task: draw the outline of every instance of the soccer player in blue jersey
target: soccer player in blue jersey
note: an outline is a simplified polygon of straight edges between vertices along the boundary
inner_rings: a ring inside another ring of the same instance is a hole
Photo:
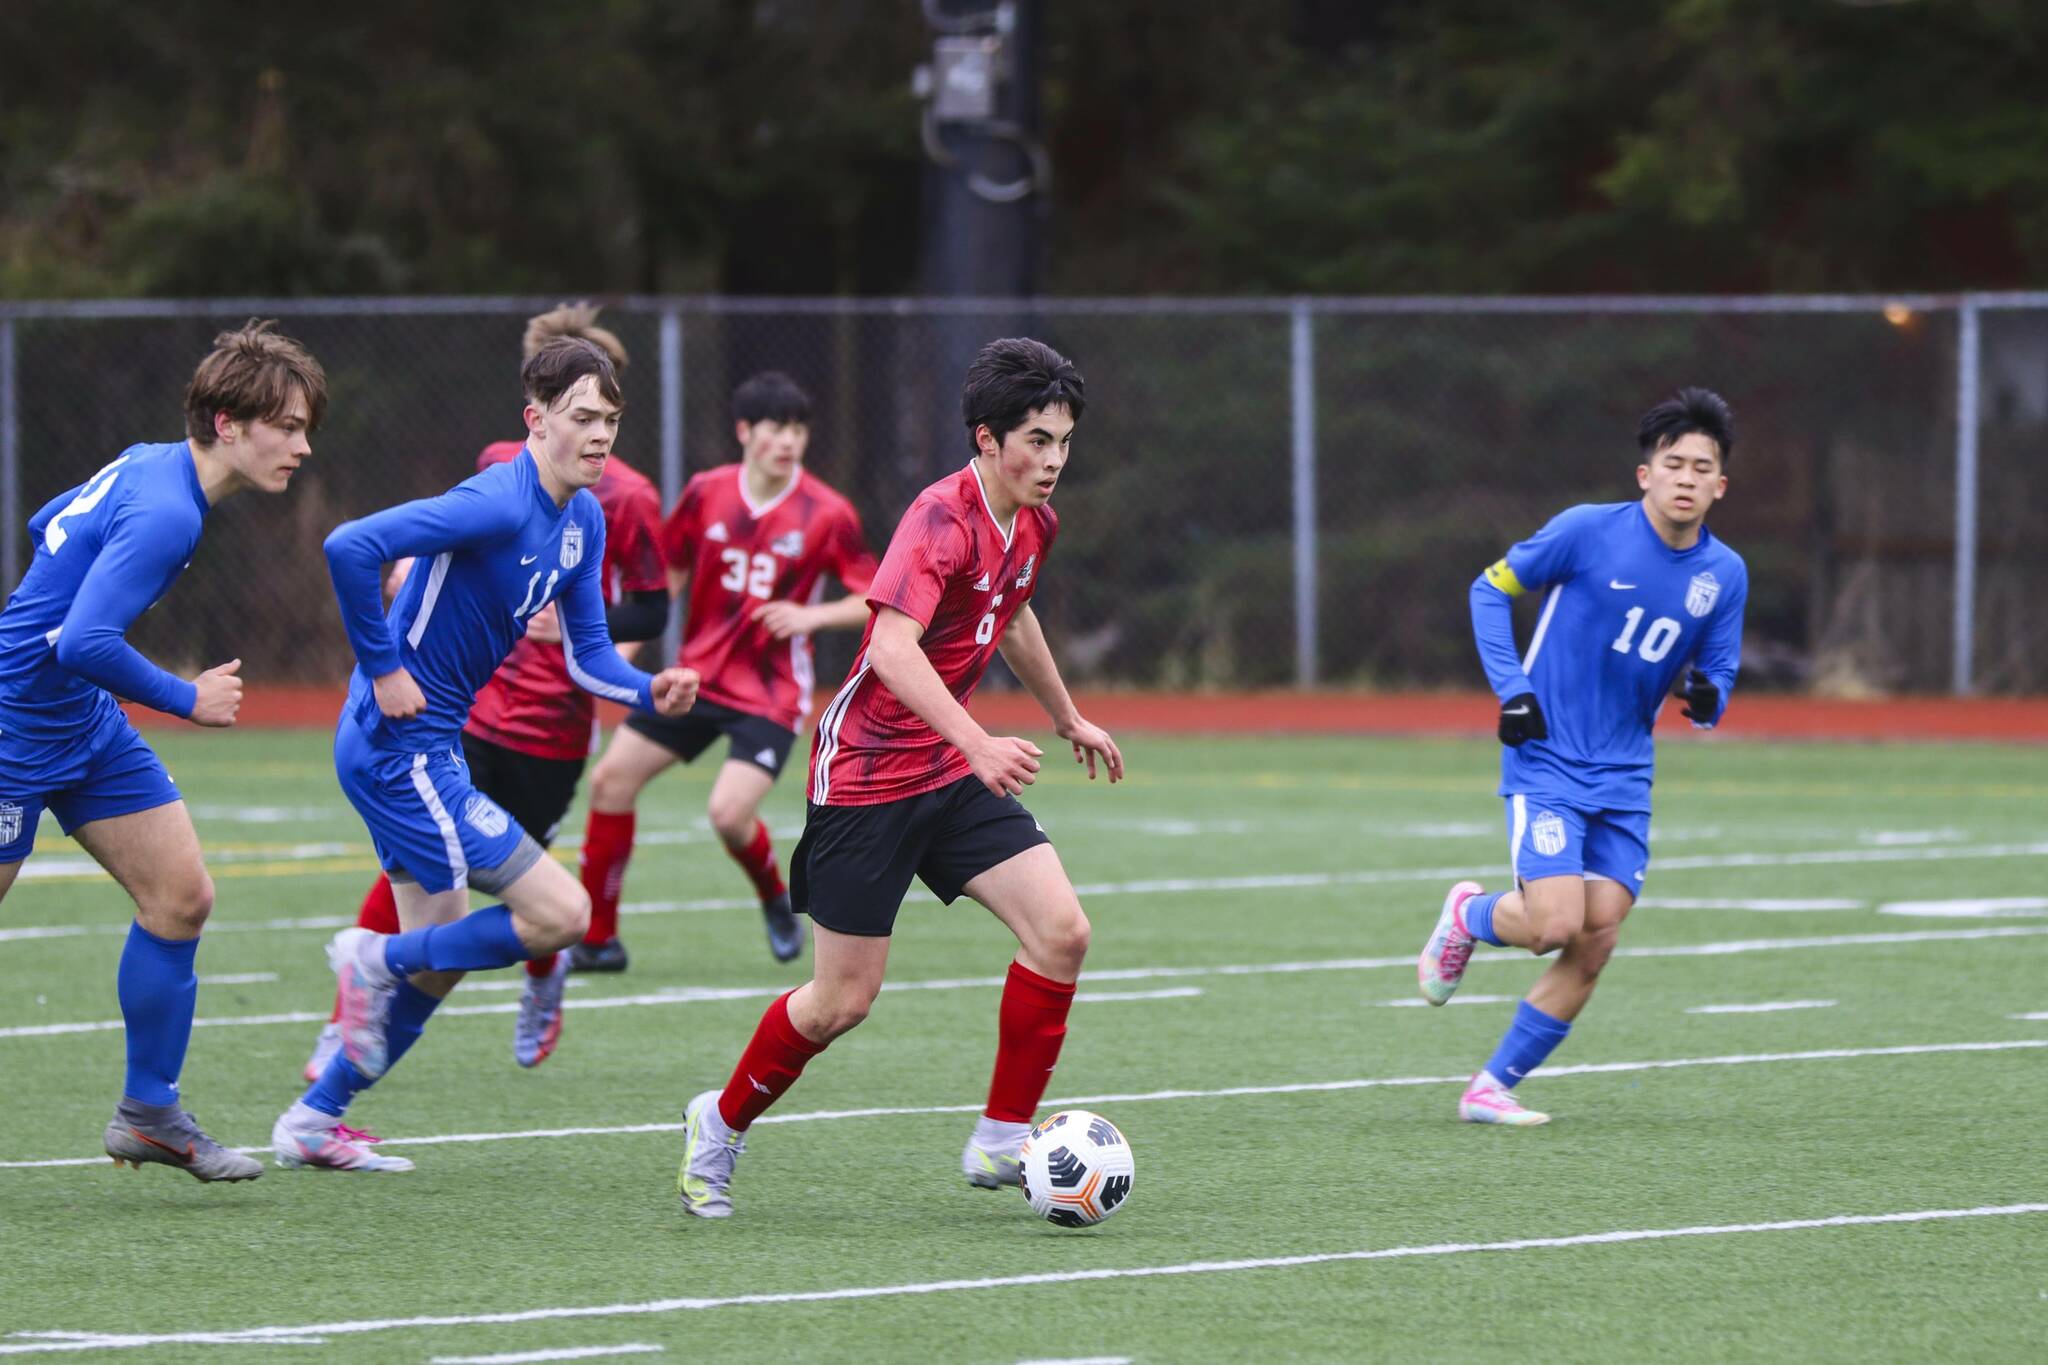
[[[578,685],[597,696],[668,716],[684,713],[696,699],[697,674],[677,667],[652,676],[626,665],[608,637],[600,574],[606,533],[602,509],[591,489],[605,471],[623,405],[610,356],[586,339],[564,336],[544,343],[522,366],[527,444],[517,458],[479,473],[440,496],[407,503],[339,527],[325,541],[331,575],[358,663],[334,744],[341,786],[365,822],[393,887],[402,932],[390,937],[356,926],[337,933],[327,952],[339,980],[341,1051],[272,1129],[278,1165],[402,1172],[413,1163],[377,1153],[341,1120],[354,1096],[375,1082],[416,1042],[429,1015],[467,971],[501,968],[572,946],[584,936],[591,902],[583,887],[492,799],[473,787],[459,737],[477,693],[522,636],[530,616],[554,603],[568,672]],[[381,566],[407,556],[418,560],[386,613],[381,596]],[[468,912],[471,888],[501,897],[503,904]]]
[[[1477,942],[1559,954],[1521,1003],[1498,1050],[1460,1098],[1463,1121],[1523,1126],[1544,1123],[1549,1116],[1521,1106],[1511,1092],[1562,1043],[1593,990],[1647,874],[1654,721],[1682,671],[1683,715],[1701,729],[1718,724],[1736,679],[1748,582],[1743,559],[1705,529],[1706,513],[1726,491],[1725,465],[1735,440],[1732,413],[1720,395],[1690,387],[1646,413],[1638,425],[1640,501],[1570,507],[1484,572],[1469,591],[1475,637],[1490,684],[1502,702],[1497,729],[1503,748],[1500,795],[1506,798],[1513,888],[1489,894],[1473,881],[1452,886],[1417,965],[1422,993],[1435,1006],[1452,998]],[[1516,657],[1510,599],[1537,587],[1549,590],[1525,655]]]
[[[118,696],[211,728],[234,724],[243,690],[236,659],[184,679],[153,665],[123,639],[128,626],[167,592],[194,554],[208,513],[222,498],[247,488],[280,494],[310,452],[308,437],[326,410],[326,380],[318,361],[267,321],[219,335],[186,389],[184,442],[132,445],[89,479],[46,503],[29,522],[35,557],[0,614],[0,898],[4,898],[30,852],[45,808],[128,892],[137,907],[115,978],[127,1037],[123,1096],[104,1134],[105,1149],[117,1164],[154,1162],[185,1170],[202,1181],[254,1179],[262,1165],[215,1143],[181,1107],[178,1082],[195,1017],[197,941],[215,899],[194,828],[177,788],[116,703]]]

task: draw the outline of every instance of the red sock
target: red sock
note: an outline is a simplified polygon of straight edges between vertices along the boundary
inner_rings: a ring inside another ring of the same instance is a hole
[[[388,876],[382,874],[366,895],[358,914],[357,925],[385,935],[397,934],[400,928],[393,894]],[[338,1023],[340,1016],[340,997],[338,989],[330,1023]]]
[[[591,922],[583,942],[599,945],[617,937],[618,904],[634,838],[635,812],[612,813],[592,810],[588,817],[581,854],[580,879],[592,901]]]
[[[525,964],[527,974],[534,978],[545,978],[552,974],[555,968],[557,957],[556,953],[549,953],[543,956],[528,959]]]
[[[769,834],[764,822],[757,820],[751,840],[743,850],[726,844],[727,852],[741,867],[753,883],[760,899],[765,903],[783,894],[786,888],[774,854]]]
[[[826,1044],[813,1042],[800,1033],[789,1018],[787,1003],[793,991],[776,998],[766,1010],[718,1102],[721,1116],[733,1131],[743,1131],[796,1081],[808,1060],[824,1050]]]
[[[1000,1005],[999,1042],[986,1116],[1001,1122],[1030,1123],[1048,1085],[1066,1033],[1066,1021],[1076,988],[1074,984],[1052,981],[1012,961]]]

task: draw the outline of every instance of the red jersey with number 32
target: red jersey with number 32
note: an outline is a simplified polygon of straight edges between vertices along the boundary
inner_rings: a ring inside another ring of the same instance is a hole
[[[1050,506],[1020,508],[1008,533],[992,514],[974,464],[922,491],[899,523],[867,597],[872,608],[892,607],[925,625],[920,645],[940,679],[964,707],[981,680],[1008,624],[1034,593],[1059,523]],[[967,759],[892,694],[872,672],[866,659],[875,624],[872,617],[850,676],[821,716],[811,758],[809,801],[821,805],[867,805],[900,800],[943,787],[972,772]]]
[[[580,761],[591,753],[595,731],[595,698],[570,681],[561,644],[539,642],[522,637],[474,700],[465,731],[483,740],[534,757]],[[660,495],[653,483],[614,455],[594,489],[605,519],[605,554],[601,576],[606,603],[615,605],[625,593],[665,590],[666,584],[659,557]],[[517,458],[524,443],[512,441],[488,445],[477,458],[478,471]]]
[[[752,616],[772,600],[811,605],[821,599],[824,575],[831,574],[852,594],[866,591],[877,568],[855,509],[847,499],[799,467],[784,490],[763,504],[751,503],[744,488],[744,466],[735,462],[694,475],[662,529],[661,550],[670,568],[690,574],[684,632],[678,663],[699,671],[701,698],[797,731],[810,709],[815,682],[811,638],[805,633],[779,640]]]

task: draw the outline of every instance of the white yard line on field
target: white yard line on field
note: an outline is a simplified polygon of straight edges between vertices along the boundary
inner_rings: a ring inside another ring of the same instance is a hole
[[[1200,997],[1204,993],[1200,987],[1177,987],[1150,991],[1106,992],[1078,991],[1073,1000],[1077,1003],[1131,1002]]]
[[[1293,1269],[1341,1263],[1561,1249],[1670,1240],[2033,1215],[2048,1212],[2048,1203],[2009,1204],[1660,1228],[1640,1228],[1488,1242],[1458,1242],[1158,1265],[1089,1269],[780,1292],[662,1299],[631,1303],[534,1308],[491,1313],[352,1320],[296,1326],[264,1326],[214,1333],[108,1334],[91,1339],[106,1349],[189,1343],[270,1342],[282,1337],[356,1335],[406,1329],[518,1324],[543,1321],[657,1315],[738,1307],[867,1300],[1132,1279]],[[17,1331],[0,1344],[0,1355],[78,1348],[75,1341],[51,1342],[50,1334]]]
[[[1699,1015],[1759,1013],[1828,1008],[1835,1007],[1839,1002],[1832,1000],[1801,1000],[1793,1001],[1704,1005],[1688,1008],[1685,1013]]]
[[[1503,865],[1468,865],[1342,872],[1275,873],[1220,877],[1147,879],[1079,884],[1075,889],[1083,897],[1251,892],[1455,881],[1472,877],[1504,878],[1509,870]],[[1723,869],[1941,861],[2048,856],[2048,841],[1943,847],[1874,847],[1796,852],[1692,855],[1654,860],[1653,874]],[[337,915],[245,922],[213,920],[206,933],[301,930],[344,927],[354,919]],[[0,941],[128,933],[128,924],[37,926],[0,929]],[[756,902],[735,897],[698,900],[642,902],[621,907],[627,913],[661,913],[752,908]],[[906,903],[931,903],[936,899],[920,889],[906,897]],[[21,875],[26,878],[36,865],[31,862]],[[1405,902],[1397,908],[1416,909]]]
[[[437,1356],[430,1358],[430,1365],[530,1365],[530,1363],[664,1352],[666,1348],[660,1344],[640,1343],[628,1343],[617,1345],[563,1348],[487,1355]]]
[[[2006,897],[1888,902],[1877,908],[1880,914],[1905,917],[1961,918],[2038,917],[2048,910],[2048,897]]]
[[[1694,1057],[1606,1063],[1585,1063],[1543,1067],[1543,1079],[1696,1068],[1919,1055],[1986,1053],[2048,1049],[2048,1038],[2005,1040]],[[1209,1089],[1175,1089],[1073,1096],[1044,1100],[1046,1110],[1128,1103],[1326,1093],[1368,1089],[1470,1084],[1470,1072],[1451,1075],[1365,1078]],[[639,1124],[381,1138],[381,1147],[492,1143],[504,1141],[634,1135],[682,1131],[680,1121]],[[978,1113],[985,1106],[980,1102],[942,1105],[896,1106],[765,1114],[755,1121],[757,1126],[882,1117],[909,1117]],[[105,1165],[103,1157],[0,1161],[0,1169],[31,1169]],[[265,1145],[231,1149],[252,1155],[272,1150]]]
[[[1470,1005],[1512,1003],[1520,997],[1495,995],[1457,995],[1446,1003],[1450,1005]],[[1380,1007],[1403,1008],[1431,1008],[1431,1001],[1418,997],[1403,997],[1389,1000],[1370,1002]]]
[[[1942,942],[1960,942],[2048,935],[2048,924],[1945,930],[1903,931],[1793,938],[1728,940],[1694,944],[1622,946],[1612,956],[1623,958],[1676,958]],[[1091,985],[1113,981],[1248,976],[1413,967],[1413,955],[1372,958],[1343,958],[1256,964],[1087,970],[1082,979]],[[577,1009],[629,1008],[768,999],[787,992],[787,983],[763,986],[677,987],[651,993],[578,999]],[[0,1040],[88,1034],[123,1029],[121,1019],[0,1028]],[[194,1027],[266,1026],[327,1021],[326,1013],[298,1011],[242,1016],[195,1018]],[[885,982],[884,992],[941,991],[995,988],[1005,984],[1002,976]],[[517,1013],[518,1002],[442,1006],[435,1018],[468,1017]],[[1529,955],[1518,950],[1475,953],[1474,961],[1526,962]]]
[[[212,975],[199,975],[196,979],[199,985],[227,985],[272,983],[279,980],[279,974],[272,972],[253,972]]]

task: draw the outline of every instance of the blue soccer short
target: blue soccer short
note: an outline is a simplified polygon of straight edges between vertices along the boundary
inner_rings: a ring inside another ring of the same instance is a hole
[[[1648,833],[1650,820],[1648,812],[1585,809],[1539,794],[1515,794],[1505,799],[1512,874],[1517,884],[1546,877],[1568,875],[1618,882],[1634,897],[1640,894],[1649,863]]]
[[[467,762],[458,744],[432,753],[414,753],[373,746],[351,717],[344,715],[335,733],[335,762],[342,789],[369,829],[381,867],[397,881],[414,880],[429,894],[465,888],[496,894],[531,868],[543,854],[540,846],[496,801],[473,787]]]
[[[91,822],[136,813],[180,800],[180,794],[161,762],[112,699],[105,697],[82,737],[55,741],[34,741],[0,734],[0,864],[18,863],[30,855],[43,809],[53,812],[66,835]]]

